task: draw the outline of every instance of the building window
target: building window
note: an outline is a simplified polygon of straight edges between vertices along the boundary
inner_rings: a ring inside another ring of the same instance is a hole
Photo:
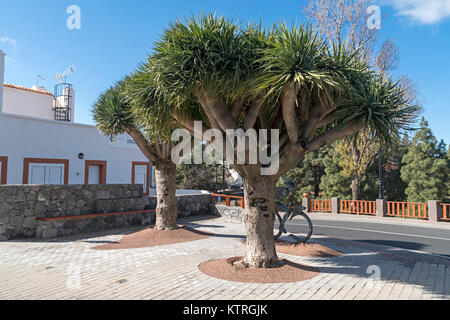
[[[93,160],[86,160],[85,163],[85,184],[106,184],[107,166],[107,161]]]
[[[144,196],[149,196],[150,170],[150,163],[146,162],[132,162],[132,172],[131,177],[132,175],[131,182],[133,184],[142,184],[143,188]]]
[[[7,171],[8,157],[4,156],[0,156],[0,184],[6,184],[7,182]]]
[[[68,184],[69,160],[63,159],[55,159],[33,158],[24,158],[23,177],[23,184],[55,185]]]

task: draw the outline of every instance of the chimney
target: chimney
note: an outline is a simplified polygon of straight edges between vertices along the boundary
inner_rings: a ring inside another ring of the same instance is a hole
[[[3,101],[3,88],[4,80],[5,62],[5,54],[1,49],[0,52],[0,113],[2,113]]]

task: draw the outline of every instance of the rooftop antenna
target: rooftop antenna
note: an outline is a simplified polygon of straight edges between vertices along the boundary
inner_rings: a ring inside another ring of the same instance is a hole
[[[75,72],[75,65],[71,65],[67,70],[62,73],[58,75],[56,75],[56,80],[60,83],[66,83],[67,76]]]
[[[37,77],[36,86],[40,87],[39,86],[39,80],[41,80],[45,81],[45,78],[44,78],[40,75],[38,73]]]

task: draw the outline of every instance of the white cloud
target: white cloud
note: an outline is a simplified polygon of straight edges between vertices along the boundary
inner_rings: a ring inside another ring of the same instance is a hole
[[[17,55],[17,44],[16,40],[13,39],[6,36],[0,36],[0,44],[5,44],[9,50],[0,47],[1,50],[7,53],[6,58],[6,62],[14,62],[14,59],[11,57]]]
[[[393,7],[398,15],[410,17],[414,21],[421,24],[433,24],[437,23],[446,18],[450,17],[450,0],[384,0],[383,3]]]
[[[17,42],[15,40],[10,38],[6,36],[2,36],[1,38],[0,36],[0,43],[5,43],[11,45],[14,50],[18,49],[17,48]]]

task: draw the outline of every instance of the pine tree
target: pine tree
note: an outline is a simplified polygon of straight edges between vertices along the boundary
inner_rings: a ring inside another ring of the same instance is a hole
[[[383,174],[382,172],[383,182],[384,198],[389,201],[406,201],[406,196],[405,192],[407,185],[401,178],[402,158],[407,152],[411,142],[406,132],[404,133],[397,143],[383,151],[383,157],[382,166]]]
[[[448,157],[445,151],[445,145],[443,141],[438,143],[427,123],[423,117],[420,123],[420,128],[414,137],[408,149],[402,160],[403,166],[401,169],[401,179],[407,183],[406,192],[408,202],[425,202],[429,200],[444,200],[447,195],[448,179]]]
[[[350,139],[342,140],[336,143],[336,150],[340,159],[339,165],[343,169],[342,174],[351,179],[352,200],[360,200],[362,191],[364,194],[364,187],[363,183],[364,177],[378,155],[380,144],[377,138],[368,130],[363,130]],[[365,179],[366,183],[371,181]]]
[[[316,198],[320,196],[321,192],[320,184],[322,177],[325,173],[325,168],[324,159],[327,155],[328,151],[328,147],[325,147],[308,154],[300,161],[296,168],[291,170],[281,178],[279,185],[283,185],[284,181],[291,181],[295,182],[297,186],[296,195],[296,200],[298,201],[302,199],[304,192],[312,195]]]
[[[352,194],[350,186],[351,184],[351,179],[343,173],[343,168],[339,165],[340,158],[338,153],[335,148],[335,143],[329,150],[327,154],[324,159],[325,170],[325,174],[322,178],[320,186],[323,192],[324,198],[338,197],[341,199],[352,199]]]
[[[447,190],[447,195],[445,201],[446,203],[450,203],[450,168],[450,144],[447,151],[447,171],[449,176],[447,178],[447,182],[446,186]]]

